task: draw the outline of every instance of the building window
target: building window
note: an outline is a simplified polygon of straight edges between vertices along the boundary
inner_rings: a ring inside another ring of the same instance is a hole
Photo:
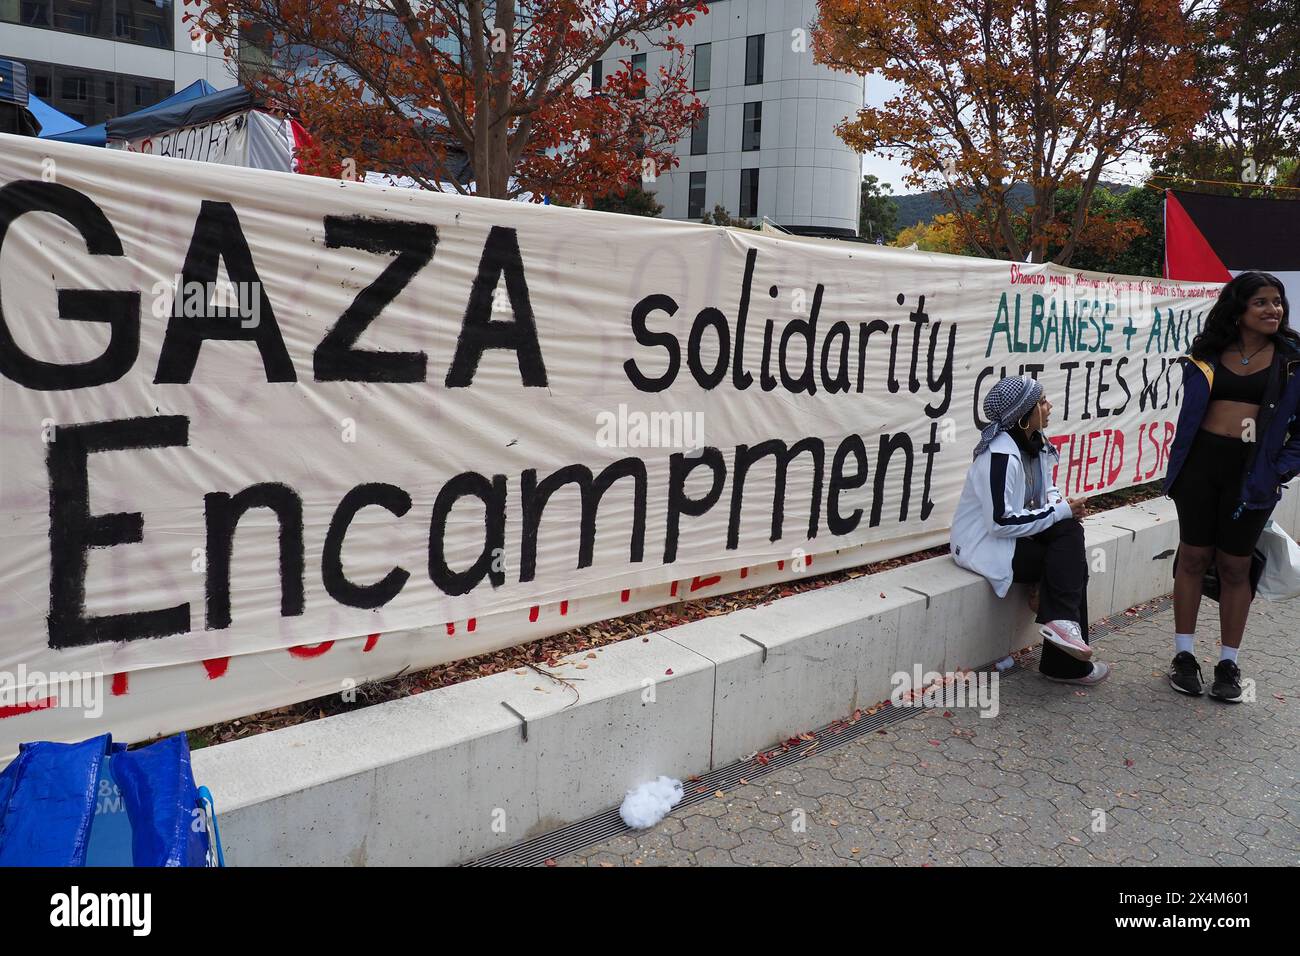
[[[756,102],[744,103],[744,110],[742,136],[742,151],[751,151],[760,149],[761,131],[761,122],[762,102]]]
[[[96,37],[108,37],[113,23],[113,0],[53,0],[53,25],[55,29]]]
[[[90,78],[84,75],[78,76],[62,76],[62,100],[73,102],[83,102],[90,99]]]
[[[698,123],[693,129],[691,134],[690,155],[703,155],[708,153],[708,138],[709,108],[706,106]]]
[[[106,38],[170,50],[173,44],[173,0],[0,0],[0,21],[47,28],[86,36]]]
[[[759,169],[741,169],[741,183],[739,207],[738,215],[742,218],[751,218],[757,216],[759,188]]]
[[[695,91],[708,91],[711,87],[711,43],[695,44],[694,51],[694,76],[693,83]]]
[[[168,49],[172,46],[172,0],[165,0],[160,4],[154,0],[111,0],[116,6],[117,14],[125,19],[117,24],[118,33],[117,38],[124,41]]]
[[[760,34],[747,37],[746,42],[745,75],[745,86],[763,83],[764,35]]]
[[[603,85],[603,60],[596,60],[593,64],[592,68],[591,85],[591,90],[594,95],[599,95]]]
[[[50,27],[50,0],[21,0],[17,7],[12,3],[0,3],[0,21],[20,23],[24,25]]]
[[[706,182],[707,172],[692,172],[689,179],[688,212],[687,219],[698,220],[703,216],[704,212]]]
[[[24,61],[28,71],[30,89],[50,105],[84,125],[94,125],[136,109],[154,105],[174,92],[173,81],[119,74],[43,62]]]
[[[631,62],[633,75],[639,72],[644,75],[646,72],[646,54],[637,54],[632,57]],[[644,99],[646,95],[644,87],[634,98],[640,99]]]

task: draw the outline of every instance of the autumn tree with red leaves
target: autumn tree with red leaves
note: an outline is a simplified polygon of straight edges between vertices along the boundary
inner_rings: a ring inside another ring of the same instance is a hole
[[[866,107],[836,130],[854,149],[897,151],[911,170],[907,183],[922,188],[941,188],[971,247],[987,257],[1067,264],[1081,243],[1093,248],[1120,247],[1134,236],[1137,223],[1089,216],[1092,196],[1106,169],[1139,153],[1161,155],[1187,140],[1208,109],[1208,97],[1194,82],[1199,0],[820,0],[814,40],[817,61],[854,74],[879,73],[903,89],[881,107]],[[1016,211],[1007,194],[1017,182],[1029,185],[1033,196],[1024,211]],[[1055,200],[1062,189],[1079,190],[1070,216],[1059,215]]]
[[[304,158],[306,171],[336,176],[369,169],[409,178],[422,186],[493,198],[549,197],[567,203],[620,192],[677,164],[671,147],[697,119],[703,108],[690,92],[687,57],[672,32],[706,9],[699,0],[297,0],[207,0],[206,7],[193,6],[186,23],[240,59],[242,82],[271,105],[299,116],[316,143]],[[670,63],[651,77],[633,67],[631,56],[652,46],[671,52]],[[598,95],[592,95],[587,81],[597,60],[621,56],[621,68],[606,75]]]

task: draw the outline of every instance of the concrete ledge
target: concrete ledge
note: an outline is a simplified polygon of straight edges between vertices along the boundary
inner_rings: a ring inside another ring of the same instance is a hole
[[[1000,602],[986,582],[943,556],[694,623],[578,656],[556,671],[568,686],[531,670],[500,674],[194,752],[194,775],[215,794],[227,856],[231,865],[454,864],[520,842],[617,804],[629,788],[663,773],[683,778],[720,766],[889,697],[894,672],[981,666],[1037,641],[1020,585]],[[1157,499],[1084,519],[1091,566],[1088,603],[1094,620],[1170,591],[1177,524],[1171,500]],[[1289,489],[1274,517],[1295,537],[1299,492]]]

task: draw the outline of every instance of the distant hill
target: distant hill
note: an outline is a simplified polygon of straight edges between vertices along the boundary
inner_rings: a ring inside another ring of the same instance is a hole
[[[898,208],[897,224],[899,228],[906,228],[914,225],[918,222],[929,223],[935,216],[949,211],[945,201],[945,192],[938,190],[914,194],[892,196]],[[1028,184],[1018,183],[1009,191],[1009,203],[1014,210],[1022,209],[1032,198],[1032,192]],[[1121,194],[1128,192],[1132,187],[1120,184],[1101,182],[1099,186]]]

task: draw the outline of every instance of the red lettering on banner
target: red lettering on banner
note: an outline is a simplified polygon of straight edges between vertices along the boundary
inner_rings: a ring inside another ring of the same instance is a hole
[[[472,617],[468,619],[467,626],[467,630],[471,633],[475,632],[476,628],[476,618]]]
[[[628,602],[630,595],[630,590],[624,589],[621,593],[621,601],[624,603]]]
[[[677,597],[678,589],[678,582],[673,580],[670,590],[670,596]]]
[[[128,674],[124,672],[114,674],[111,685],[111,694],[114,696],[122,696],[128,693]]]
[[[376,633],[369,635],[363,648],[363,652],[368,652],[372,650],[377,643],[377,642],[381,634]]]
[[[1083,481],[1082,490],[1086,492],[1091,491],[1099,486],[1092,483],[1089,477],[1091,465],[1098,460],[1092,453],[1093,440],[1100,433],[1094,432],[1089,432],[1086,439],[1086,449],[1084,453],[1084,460],[1082,477]]]
[[[740,570],[740,575],[741,579],[747,578],[748,571],[747,567],[742,567]]]
[[[327,641],[314,645],[301,645],[288,648],[289,653],[294,656],[302,658],[312,658],[317,657],[327,652],[333,645],[335,641]]]
[[[1064,457],[1062,453],[1062,449],[1070,440],[1070,435],[1057,435],[1052,436],[1048,439],[1054,447],[1059,457],[1053,468],[1052,480],[1053,484],[1060,484],[1064,481],[1059,477],[1060,462],[1060,458]]]
[[[216,679],[225,675],[227,671],[230,657],[220,657],[222,658],[206,659],[202,662],[209,679]]]
[[[785,566],[785,561],[780,559],[777,563],[778,570],[784,570]]]
[[[809,567],[813,564],[813,559],[812,555],[805,555],[805,567]]]
[[[1161,462],[1160,447],[1157,432],[1160,423],[1156,422],[1152,422],[1144,426],[1144,430],[1153,448],[1154,458],[1154,462],[1151,468],[1144,476],[1145,479],[1149,479],[1159,470]]]
[[[539,615],[539,606],[532,606],[529,611],[528,618],[530,622],[537,622]]]
[[[1106,480],[1108,487],[1115,484],[1122,470],[1125,450],[1125,439],[1124,432],[1118,428],[1111,431],[1111,439]]]
[[[561,616],[567,615],[568,607],[568,600],[562,600],[560,606],[560,612]]]
[[[694,592],[703,588],[709,587],[718,583],[722,580],[720,575],[717,575],[704,578],[697,576],[693,579],[689,591]]]
[[[50,697],[34,702],[25,704],[5,706],[0,706],[0,719],[19,715],[30,712],[49,708],[55,705],[56,701],[55,697]]]
[[[1174,423],[1167,421],[1145,423],[1138,428],[1138,453],[1134,481],[1150,480],[1155,474],[1167,466],[1169,455],[1169,448],[1176,430]],[[1143,456],[1143,447],[1148,441],[1151,445],[1154,461],[1151,468],[1144,472],[1140,469]],[[1163,428],[1163,437],[1160,433]]]
[[[455,627],[454,622],[449,622],[445,624],[446,630],[448,636],[454,636],[455,632]]]

